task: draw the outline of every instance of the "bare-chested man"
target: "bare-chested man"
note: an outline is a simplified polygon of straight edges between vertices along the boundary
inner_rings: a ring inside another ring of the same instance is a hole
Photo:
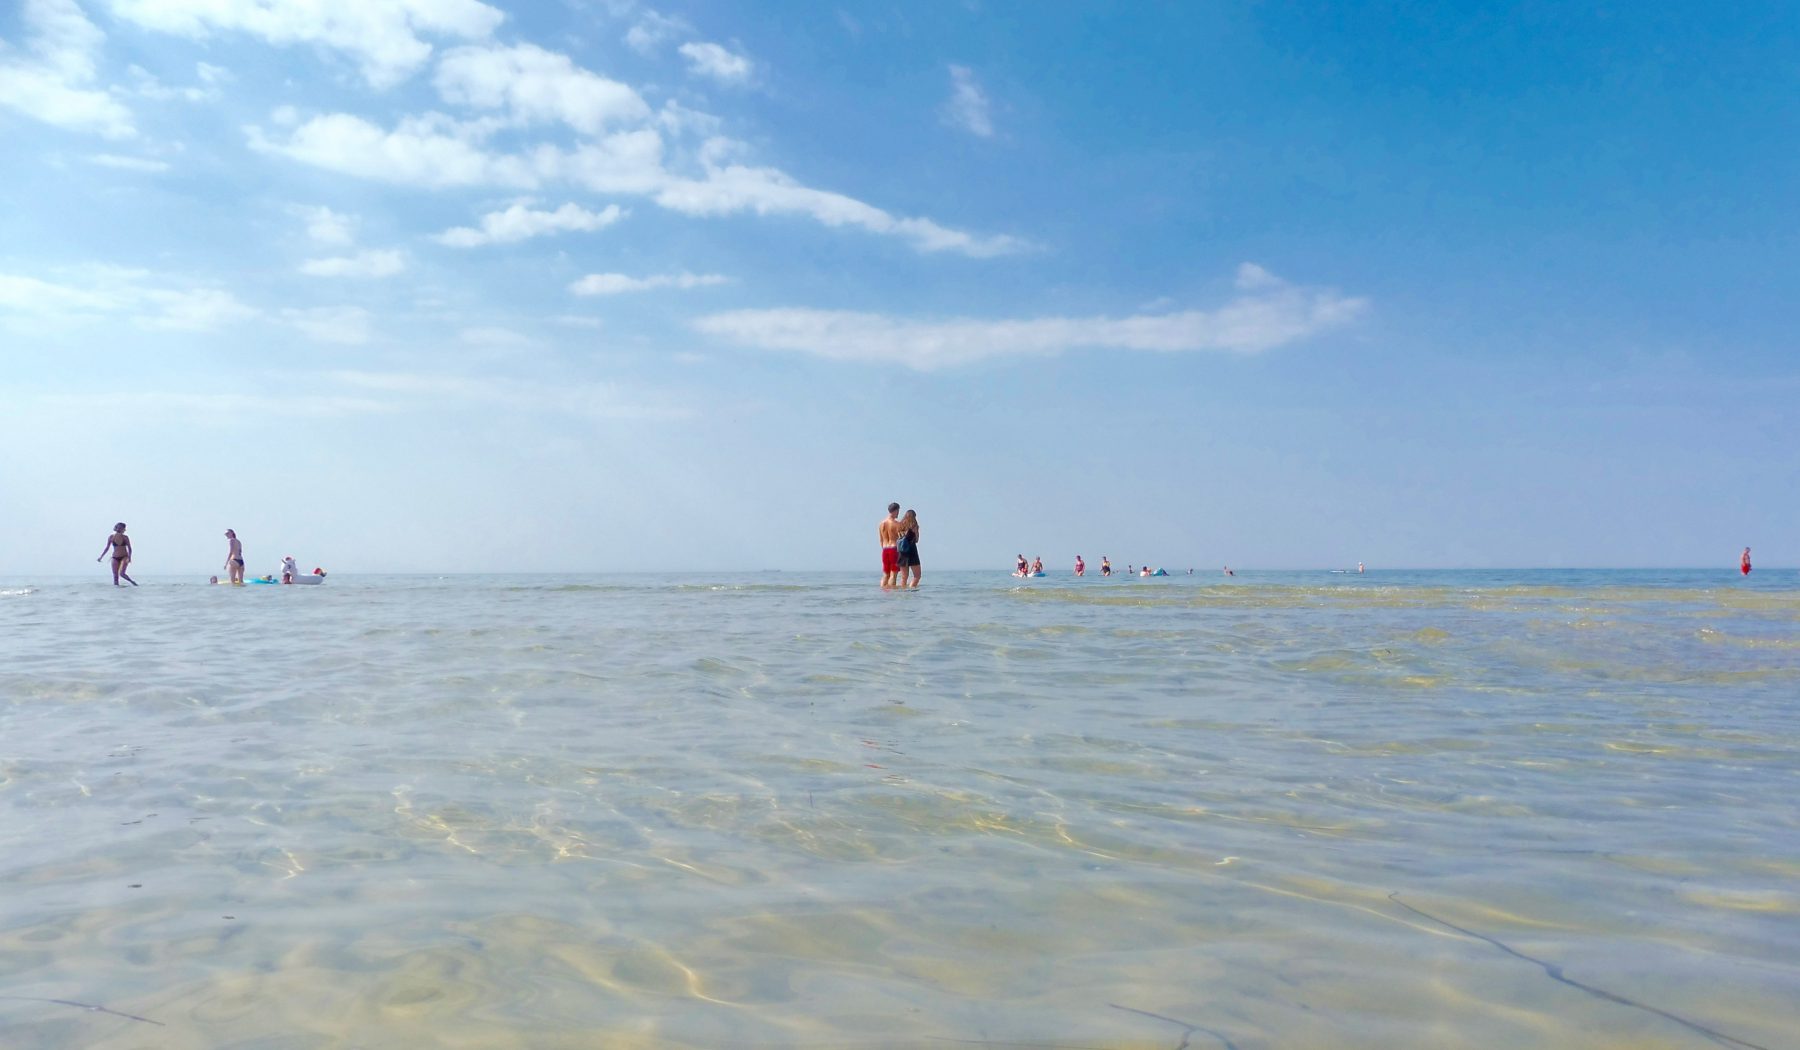
[[[242,585],[244,581],[245,562],[241,543],[232,529],[227,529],[224,534],[229,542],[228,554],[225,566],[228,572],[229,583],[235,585]]]
[[[900,505],[896,502],[889,504],[887,516],[878,525],[878,536],[881,547],[883,573],[881,585],[884,589],[897,586],[899,571],[897,546],[901,531],[899,520]]]

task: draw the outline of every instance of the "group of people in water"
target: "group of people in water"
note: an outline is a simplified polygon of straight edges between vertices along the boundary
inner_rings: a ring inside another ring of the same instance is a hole
[[[1045,575],[1041,556],[1028,561],[1023,554],[1018,554],[1013,575],[1017,577],[1041,577]],[[1128,564],[1125,576],[1137,575],[1142,577],[1165,576],[1170,575],[1167,570],[1159,567],[1154,569],[1147,564],[1139,568]],[[1082,555],[1076,554],[1072,574],[1077,577],[1085,577],[1086,565]],[[1103,555],[1099,569],[1099,575],[1108,578],[1115,574],[1108,556]],[[1226,575],[1234,575],[1228,567],[1224,570]],[[1189,568],[1187,574],[1192,575],[1194,570]]]
[[[919,551],[920,525],[915,510],[907,509],[902,517],[900,503],[894,502],[888,505],[887,514],[878,525],[878,538],[881,545],[883,572],[881,586],[885,589],[918,588],[922,572]]]
[[[127,532],[127,523],[115,523],[113,532],[106,537],[106,545],[97,561],[105,560],[110,552],[114,586],[122,586],[121,581],[139,586],[127,573],[133,554],[132,544]],[[227,577],[223,581],[216,575],[209,578],[209,584],[245,585],[245,562],[242,544],[234,530],[229,528],[223,533],[228,542],[227,558],[223,567]],[[259,578],[256,582],[290,584],[306,580],[293,557],[284,556],[278,571]],[[315,567],[309,576],[321,579],[327,574],[324,569]]]

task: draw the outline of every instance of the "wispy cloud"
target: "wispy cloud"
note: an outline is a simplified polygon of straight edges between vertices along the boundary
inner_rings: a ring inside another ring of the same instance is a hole
[[[663,134],[679,136],[715,130],[718,118],[671,104],[653,113],[633,89],[584,70],[563,55],[528,46],[462,48],[447,55],[437,74],[437,87],[447,103],[482,111],[470,120],[435,112],[403,118],[389,130],[353,113],[331,113],[304,119],[288,110],[272,114],[272,131],[253,125],[244,129],[252,148],[328,170],[396,184],[429,188],[492,187],[534,190],[561,183],[601,193],[646,196],[665,209],[693,217],[741,214],[805,216],[831,228],[853,228],[906,240],[918,250],[986,257],[1027,251],[1027,242],[1008,235],[982,235],[948,227],[928,218],[899,216],[848,195],[809,186],[780,169],[742,162],[745,144],[715,135],[684,156],[687,165],[668,165]],[[689,57],[728,77],[748,69],[747,60],[711,45],[692,44]],[[561,141],[521,142],[538,124],[560,123],[578,134],[572,146]]]
[[[295,328],[314,340],[342,345],[363,345],[371,340],[370,313],[361,307],[316,307],[307,309],[292,308],[281,310],[281,318]]]
[[[151,173],[162,173],[170,170],[170,165],[163,161],[140,157],[104,153],[89,155],[87,159],[94,164],[115,169]]]
[[[945,117],[951,124],[979,137],[988,138],[994,135],[990,101],[985,91],[972,70],[961,65],[951,65],[949,69],[951,80],[951,96],[946,104]]]
[[[398,0],[394,3],[362,0],[110,0],[113,14],[142,27],[195,39],[206,39],[216,32],[242,32],[279,46],[309,44],[341,51],[359,63],[363,76],[372,86],[389,88],[426,64],[433,51],[425,36],[477,41],[488,37],[505,17],[499,10],[474,0]]]
[[[685,273],[658,275],[639,278],[617,273],[590,274],[572,283],[569,288],[574,294],[592,296],[613,295],[667,288],[686,289],[729,283],[730,278],[715,274],[698,275]]]
[[[257,311],[238,301],[232,294],[217,288],[180,283],[148,272],[110,267],[91,267],[73,276],[52,281],[29,275],[0,273],[0,313],[47,321],[68,322],[110,317],[123,318],[144,328],[189,331],[212,330],[257,316]]]
[[[177,87],[166,85],[148,71],[139,66],[133,65],[127,70],[133,81],[132,93],[156,101],[176,101],[199,102],[217,100],[221,93],[209,78],[204,86]],[[199,67],[204,78],[205,71],[218,68],[201,63]]]
[[[324,258],[308,260],[301,265],[300,271],[306,275],[324,277],[379,278],[392,276],[405,270],[404,254],[397,250],[375,250],[371,249],[349,256]]]
[[[327,206],[295,206],[292,210],[305,221],[308,237],[317,244],[336,246],[346,246],[354,242],[355,218],[335,211]]]
[[[459,402],[533,414],[551,412],[593,419],[676,420],[692,417],[690,409],[641,392],[635,393],[617,384],[579,380],[559,383],[494,376],[352,371],[330,372],[326,378],[345,389],[389,397],[390,404],[411,403],[417,407],[440,408],[446,402]]]
[[[753,63],[746,57],[713,42],[688,42],[677,49],[688,61],[691,72],[730,84],[741,84],[749,80],[754,70]]]
[[[576,66],[567,56],[527,44],[510,47],[466,47],[449,52],[439,64],[434,83],[444,101],[479,109],[505,111],[518,125],[559,121],[585,134],[594,135],[613,125],[648,120],[652,110],[633,88]]]
[[[434,238],[442,244],[458,247],[474,247],[498,243],[512,243],[543,235],[566,231],[595,231],[611,225],[627,213],[617,205],[610,205],[599,212],[590,211],[572,203],[567,203],[553,211],[532,209],[528,200],[512,204],[506,209],[483,215],[479,228],[455,227]]]
[[[30,404],[72,411],[84,415],[102,413],[108,416],[221,424],[248,418],[258,419],[270,416],[301,417],[327,417],[390,411],[393,407],[375,398],[307,393],[270,394],[235,392],[143,391],[100,391],[76,393],[42,393],[26,396]]]
[[[1002,356],[1047,355],[1077,349],[1124,350],[1154,352],[1226,351],[1256,354],[1352,323],[1367,310],[1367,301],[1326,288],[1308,288],[1289,284],[1248,262],[1239,269],[1236,297],[1214,309],[1119,317],[1053,317],[998,320],[966,319],[920,321],[867,313],[803,309],[746,310],[719,314],[700,319],[695,326],[705,333],[753,348],[804,353],[832,360],[901,364],[919,370],[935,370]]]
[[[323,169],[406,185],[437,187],[497,185],[529,188],[536,185],[538,177],[527,159],[488,152],[480,142],[480,131],[436,115],[405,119],[391,132],[350,114],[331,114],[313,118],[290,130],[284,142],[267,137],[258,126],[245,129],[252,148],[289,157]]]
[[[131,112],[106,91],[95,89],[96,61],[105,37],[72,0],[26,0],[21,14],[27,37],[25,51],[0,51],[0,103],[32,118],[57,126],[96,133],[113,140],[135,136]]]
[[[530,337],[513,330],[496,326],[465,328],[457,333],[459,341],[466,345],[494,349],[513,349],[532,345],[533,341]]]
[[[849,196],[807,187],[777,169],[733,165],[710,168],[703,179],[670,179],[654,198],[662,207],[685,214],[700,216],[741,213],[806,215],[829,227],[851,226],[877,233],[899,236],[912,242],[917,249],[928,252],[951,251],[980,258],[1027,251],[1028,243],[1008,235],[980,236],[942,226],[929,219],[899,217]]]
[[[692,29],[688,23],[678,17],[668,16],[654,10],[643,9],[636,13],[635,21],[624,37],[626,44],[641,55],[652,57],[671,39],[691,33]]]

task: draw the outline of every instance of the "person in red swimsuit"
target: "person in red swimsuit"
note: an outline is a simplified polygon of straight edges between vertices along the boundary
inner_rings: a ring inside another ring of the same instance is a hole
[[[1747,576],[1752,570],[1751,549],[1747,546],[1742,553],[1740,564],[1741,574]]]
[[[884,589],[896,587],[899,571],[899,567],[897,547],[901,529],[899,523],[900,505],[896,502],[888,504],[888,514],[878,525],[878,536],[881,548],[883,574],[881,585]]]

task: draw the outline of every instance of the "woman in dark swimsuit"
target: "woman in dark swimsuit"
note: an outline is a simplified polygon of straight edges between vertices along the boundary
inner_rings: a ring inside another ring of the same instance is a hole
[[[126,534],[126,523],[116,523],[113,534],[108,536],[101,556],[97,558],[97,562],[105,559],[110,550],[112,561],[113,583],[119,587],[121,578],[133,586],[138,586],[126,572],[132,557],[131,541]]]
[[[898,587],[917,587],[922,573],[918,546],[920,528],[915,511],[908,509],[900,522],[901,530],[897,548],[899,571],[897,582]],[[909,572],[911,583],[907,583]]]

